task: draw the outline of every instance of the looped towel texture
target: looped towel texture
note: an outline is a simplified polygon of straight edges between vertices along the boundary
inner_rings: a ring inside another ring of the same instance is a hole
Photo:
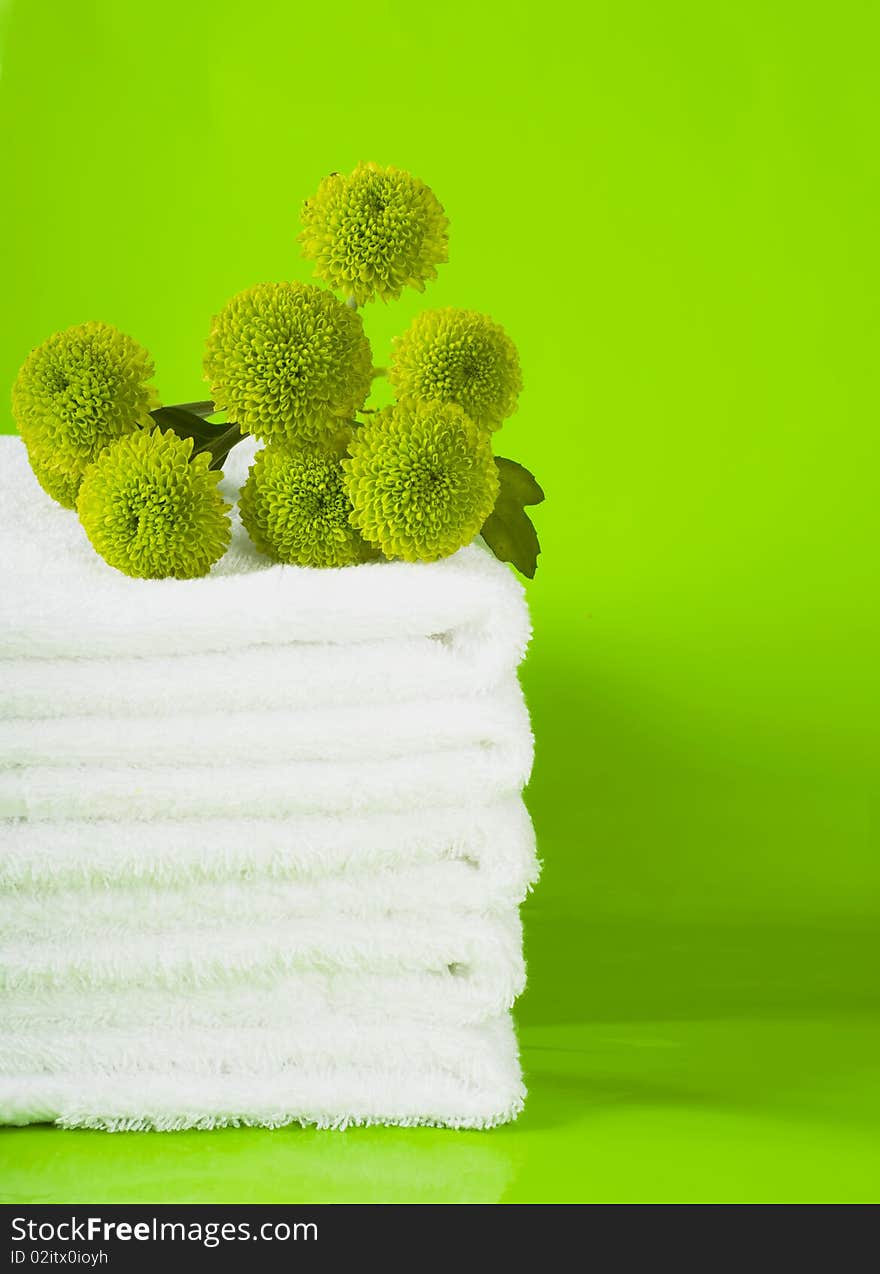
[[[525,1096],[510,1010],[525,981],[518,907],[539,875],[534,833],[521,795],[532,765],[532,732],[516,672],[531,634],[522,587],[478,542],[435,564],[377,563],[324,571],[275,565],[254,550],[233,512],[233,546],[206,579],[134,581],[110,569],[92,550],[75,515],[52,503],[35,482],[19,439],[0,438],[0,610],[0,1123],[48,1122],[107,1130],[299,1123],[337,1128],[362,1122],[483,1128],[516,1117]],[[232,503],[255,450],[248,439],[230,454],[223,487]]]

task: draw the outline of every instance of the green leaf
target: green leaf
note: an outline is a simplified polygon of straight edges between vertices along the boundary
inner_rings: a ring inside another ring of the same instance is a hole
[[[536,505],[544,500],[544,492],[530,471],[516,462],[497,456],[495,460],[499,472],[500,488],[494,509],[483,525],[481,534],[492,551],[499,560],[512,563],[528,579],[534,578],[540,546],[535,528],[525,510],[525,506]]]
[[[162,429],[171,429],[179,438],[191,438],[193,442],[191,459],[204,451],[211,454],[210,469],[221,469],[229,452],[243,437],[238,425],[208,423],[188,407],[213,407],[213,402],[201,404],[177,405],[155,409],[150,414]]]
[[[209,469],[222,469],[223,465],[230,450],[245,437],[237,425],[227,425],[214,437],[200,443],[196,442],[193,449],[192,457],[207,451],[212,456]]]
[[[220,452],[214,455],[209,465],[209,470],[222,470],[223,468],[231,448]]]
[[[198,414],[183,406],[168,406],[155,409],[149,414],[164,431],[170,429],[180,438],[194,438],[196,444],[217,437],[226,429],[225,425],[214,424],[205,420]]]
[[[204,418],[218,413],[213,400],[204,400],[202,401],[173,405],[178,408]]]

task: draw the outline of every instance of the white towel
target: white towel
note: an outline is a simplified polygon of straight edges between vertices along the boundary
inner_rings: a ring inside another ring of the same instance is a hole
[[[312,761],[252,764],[220,762],[211,765],[138,767],[134,766],[72,767],[34,766],[0,772],[0,818],[29,820],[276,817],[312,813],[355,813],[372,810],[392,811],[477,803],[519,792],[528,780],[533,755],[530,736],[492,747],[476,747],[373,761],[342,762]]]
[[[330,1018],[303,1034],[285,1027],[238,1033],[203,1031],[173,1032],[160,1041],[141,1032],[95,1031],[61,1051],[46,1033],[34,1033],[0,1049],[0,1122],[13,1123],[54,1120],[64,1126],[120,1129],[212,1127],[241,1124],[277,1126],[293,1122],[340,1128],[353,1124],[391,1123],[486,1128],[514,1117],[522,1107],[524,1094],[512,1024],[506,1016],[475,1027],[413,1029],[412,1024],[361,1024]]]
[[[0,719],[48,719],[67,716],[125,717],[292,710],[436,701],[486,693],[512,673],[522,654],[516,643],[491,642],[474,630],[456,633],[454,639],[392,638],[358,643],[355,648],[323,643],[294,642],[284,645],[249,646],[236,651],[94,658],[0,658]]]
[[[108,890],[71,889],[50,893],[19,892],[0,894],[0,933],[4,942],[39,943],[56,939],[76,941],[86,937],[109,942],[165,930],[173,935],[186,928],[264,927],[326,917],[328,927],[340,917],[365,918],[475,912],[482,915],[520,904],[530,882],[516,881],[512,903],[486,894],[485,885],[470,867],[460,862],[424,865],[369,873],[345,873],[305,880],[200,881],[175,888],[116,887]]]
[[[142,885],[147,888],[205,880],[297,879],[303,884],[343,876],[355,882],[375,872],[389,879],[418,867],[442,867],[451,892],[460,886],[477,905],[509,905],[519,900],[538,874],[534,828],[519,795],[490,804],[396,813],[364,812],[355,819],[324,815],[271,819],[113,822],[109,820],[47,824],[16,820],[2,828],[3,851],[0,855],[0,890],[14,898],[17,891],[35,890],[47,897],[54,891],[87,885]]]
[[[67,987],[73,991],[94,986],[198,988],[221,984],[272,982],[282,974],[304,971],[374,974],[429,973],[445,978],[493,977],[501,1000],[511,1003],[522,983],[521,927],[517,911],[486,916],[438,912],[429,917],[404,913],[373,917],[322,916],[260,924],[236,923],[220,929],[198,919],[173,930],[159,918],[134,932],[109,930],[74,935],[64,929],[42,940],[13,939],[0,945],[0,991],[11,992]]]
[[[298,641],[345,645],[388,639],[415,638],[470,650],[474,643],[497,647],[515,665],[528,640],[529,626],[521,585],[486,549],[474,544],[436,563],[374,563],[328,571],[276,565],[255,550],[240,525],[235,525],[232,547],[207,577],[196,580],[133,580],[109,568],[92,550],[74,513],[56,506],[38,489],[19,438],[0,438],[0,527],[5,551],[0,559],[0,603],[3,607],[0,659],[173,654],[231,650],[244,659],[243,648],[255,645],[284,646]],[[231,455],[224,488],[233,499],[254,449],[245,441]],[[339,667],[351,663],[351,651],[344,651]]]
[[[529,620],[519,583],[478,544],[433,564],[382,563],[325,572],[280,567],[255,552],[234,515],[233,545],[208,578],[197,581],[130,581],[97,559],[73,515],[52,505],[35,485],[17,440],[0,442],[0,523],[8,550],[0,564],[0,980],[0,1123],[42,1120],[98,1128],[175,1128],[251,1124],[431,1123],[486,1128],[517,1115],[524,1095],[509,1010],[526,982],[518,906],[537,876],[534,834],[520,794],[532,764],[532,734],[515,671],[529,638]],[[234,452],[224,488],[233,499],[254,449],[248,441]]]
[[[182,889],[162,889],[141,879],[133,887],[108,890],[77,889],[0,894],[0,933],[6,938],[22,935],[37,938],[41,925],[59,934],[66,929],[78,934],[101,924],[109,931],[120,925],[130,925],[133,931],[155,912],[177,913],[181,920],[208,911],[218,923],[252,916],[255,923],[263,923],[273,916],[346,915],[363,916],[385,912],[426,912],[431,914],[438,909],[484,912],[509,908],[522,902],[537,876],[534,858],[498,855],[486,871],[460,860],[365,871],[359,868],[304,880],[230,882],[226,880],[188,885]]]
[[[318,814],[281,819],[112,822],[68,822],[49,825],[21,820],[3,828],[3,852],[0,856],[0,890],[36,889],[47,892],[79,885],[144,884],[148,886],[181,883],[193,880],[245,880],[260,877],[309,880],[346,873],[351,876],[436,863],[463,867],[484,882],[486,896],[501,897],[506,890],[515,894],[537,875],[534,831],[527,811],[518,795],[492,804],[400,813],[366,812],[353,819]]]
[[[0,1074],[36,1074],[57,1075],[73,1072],[148,1074],[172,1068],[193,1075],[244,1074],[271,1078],[282,1071],[307,1065],[330,1071],[357,1063],[367,1069],[384,1068],[419,1069],[434,1065],[454,1073],[462,1055],[467,1055],[469,1072],[476,1080],[491,1078],[497,1066],[499,1036],[509,1045],[511,1032],[503,1016],[476,1026],[422,1025],[415,1031],[407,1020],[377,1021],[324,1012],[305,1024],[286,1022],[233,1031],[223,1027],[190,1027],[169,1031],[158,1044],[151,1029],[98,1027],[85,1034],[61,1040],[52,1029],[38,1028],[0,1037]]]
[[[404,1020],[419,1024],[446,1023],[461,1025],[478,1023],[509,1010],[524,984],[524,968],[521,957],[513,968],[491,963],[438,971],[382,973],[345,970],[300,969],[294,972],[265,972],[237,980],[223,979],[200,985],[196,994],[186,980],[177,985],[139,984],[134,996],[126,982],[75,984],[60,978],[56,986],[37,985],[33,979],[19,990],[0,990],[0,1021],[10,1034],[51,1027],[60,1037],[84,1035],[99,1027],[151,1029],[161,1035],[171,1022],[177,1027],[212,1027],[231,1031],[270,1026],[282,1020],[306,1029],[309,1022],[329,1012],[369,1021]]]
[[[204,761],[207,750],[213,756],[239,758],[241,763],[271,757],[275,762],[323,760],[341,761],[374,760],[458,749],[513,747],[531,737],[529,719],[518,682],[512,674],[491,693],[464,698],[361,706],[303,708],[296,711],[216,711],[196,714],[142,717],[63,716],[52,720],[0,720],[0,769],[40,766],[99,766],[125,763],[141,769],[159,763],[184,767]]]

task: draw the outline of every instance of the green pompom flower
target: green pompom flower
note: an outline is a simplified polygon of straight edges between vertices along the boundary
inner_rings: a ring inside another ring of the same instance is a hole
[[[341,420],[349,419],[362,407],[371,386],[372,356],[360,316],[327,291],[316,286],[287,282],[257,285],[236,295],[214,320],[203,365],[217,411],[223,409],[242,430],[265,440],[304,444],[320,443],[338,431]]]
[[[210,457],[204,452],[191,459],[193,439],[181,439],[171,431],[157,429],[129,434],[106,449],[84,476],[77,501],[78,514],[92,546],[107,563],[133,578],[193,578],[205,575],[228,547],[232,533],[228,510],[217,485],[223,474],[209,469]]]
[[[279,562],[310,567],[338,567],[355,564],[377,556],[374,549],[364,541],[349,521],[352,506],[344,488],[340,449],[328,447],[293,449],[272,443],[258,453],[241,493],[239,509],[243,524],[258,548]]]
[[[423,292],[426,281],[437,277],[436,266],[448,260],[448,219],[432,190],[407,172],[370,163],[360,163],[350,175],[333,173],[322,181],[315,196],[305,202],[301,213],[304,229],[299,236],[305,258],[315,262],[315,275],[362,305],[376,295],[386,300],[398,298],[406,285]]]
[[[419,313],[405,334],[394,341],[394,354],[388,377],[401,399],[412,399],[419,402],[457,403],[476,423],[495,431],[516,408],[522,382],[518,353],[515,346],[504,330],[487,316],[476,312],[452,308]]]
[[[89,322],[54,334],[31,352],[19,372],[12,391],[13,413],[17,427],[42,475],[38,475],[46,490],[62,503],[71,504],[73,486],[106,446],[139,427],[151,425],[150,409],[159,404],[154,389],[147,384],[155,372],[149,353],[127,335],[102,322]],[[65,474],[56,480],[52,474]]]
[[[77,497],[84,473],[88,467],[77,464],[70,466],[61,464],[54,460],[51,454],[45,455],[36,447],[32,447],[27,450],[31,468],[40,486],[50,497],[65,508],[75,509]]]
[[[350,459],[343,461],[347,490],[353,506],[352,521],[367,540],[379,546],[387,557],[400,557],[407,561],[433,560],[447,556],[473,539],[494,507],[500,484],[488,434],[454,404],[400,404],[383,410],[355,432],[349,448]]]

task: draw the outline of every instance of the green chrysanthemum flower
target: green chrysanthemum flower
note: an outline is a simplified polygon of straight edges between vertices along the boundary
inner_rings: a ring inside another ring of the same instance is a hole
[[[410,402],[385,409],[356,431],[350,446],[350,459],[343,461],[348,493],[353,505],[352,522],[369,541],[378,545],[387,556],[408,560],[433,560],[447,556],[473,539],[494,507],[500,484],[488,434],[454,404],[417,405]]]
[[[76,464],[72,466],[60,464],[52,458],[52,454],[45,455],[36,447],[30,447],[28,451],[28,459],[38,483],[49,496],[65,508],[75,509],[78,492],[87,466]]]
[[[358,563],[376,557],[375,550],[362,539],[349,520],[352,506],[344,488],[340,448],[319,447],[296,450],[273,443],[258,453],[241,493],[239,508],[242,522],[258,548],[281,563],[313,567],[339,567]]]
[[[64,480],[40,479],[51,495],[69,505],[73,485],[108,444],[139,427],[152,424],[148,411],[159,404],[154,389],[147,384],[155,372],[149,353],[129,337],[106,323],[89,322],[54,334],[30,353],[20,370],[12,392],[13,412],[17,427],[43,476],[63,472]]]
[[[232,537],[228,508],[217,487],[222,473],[209,469],[210,457],[206,452],[190,459],[194,440],[178,438],[172,431],[151,430],[133,432],[111,445],[86,472],[76,504],[80,519],[92,546],[107,563],[133,578],[193,578],[205,575],[226,550]]]
[[[387,376],[401,399],[413,399],[418,402],[457,403],[476,423],[495,431],[516,408],[522,382],[518,353],[515,346],[504,330],[487,316],[476,312],[451,308],[420,313],[403,336],[395,339],[393,361]]]
[[[289,282],[257,285],[236,295],[214,320],[203,366],[217,410],[223,409],[241,429],[267,441],[312,444],[322,442],[337,432],[341,420],[350,419],[365,401],[372,379],[372,356],[360,316],[327,291],[316,286]]]
[[[333,173],[322,181],[315,196],[305,202],[301,213],[304,229],[299,237],[305,258],[315,262],[315,275],[362,305],[376,294],[386,301],[397,298],[406,285],[423,292],[426,281],[437,277],[436,265],[448,261],[448,219],[432,190],[407,172],[370,163],[360,163],[350,175]]]

